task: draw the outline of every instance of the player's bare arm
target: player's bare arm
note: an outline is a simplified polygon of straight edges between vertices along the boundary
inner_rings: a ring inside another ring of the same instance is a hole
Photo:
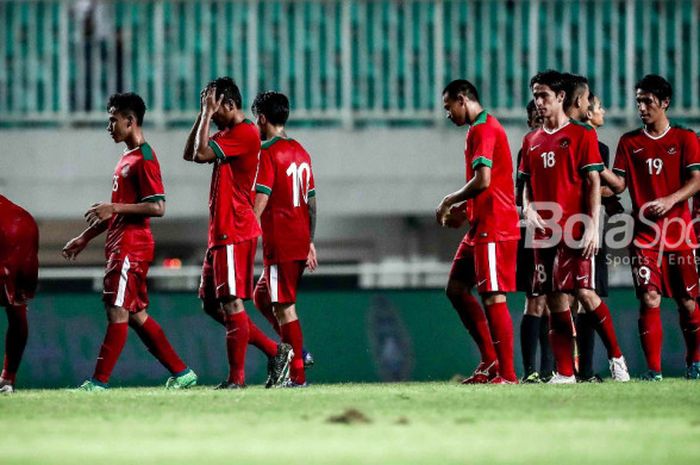
[[[215,160],[216,154],[209,145],[209,136],[212,117],[221,106],[223,99],[223,94],[216,98],[216,88],[212,86],[207,92],[205,97],[200,120],[194,139],[193,150],[193,161],[196,163],[210,163]]]
[[[622,193],[626,188],[626,182],[625,177],[617,175],[613,171],[606,167],[605,167],[603,171],[599,174],[601,181],[607,184],[602,190],[602,195],[607,197],[606,192],[606,188],[609,188],[613,195]]]
[[[536,210],[532,206],[530,201],[531,191],[529,181],[526,181],[522,193],[522,205],[523,217],[526,221],[528,228],[533,228],[541,232],[544,232],[546,228],[543,220]]]
[[[110,218],[115,214],[132,215],[138,215],[152,217],[162,217],[165,213],[165,203],[162,199],[154,202],[143,202],[135,204],[111,203],[101,202],[93,204],[84,215],[88,224],[92,226],[104,222]]]
[[[193,161],[195,152],[194,147],[195,140],[197,133],[201,120],[207,92],[207,88],[205,86],[200,93],[200,110],[188,136],[184,150],[183,155],[183,159],[187,161]]]
[[[306,266],[310,271],[314,271],[318,266],[318,262],[314,242],[316,224],[317,208],[316,196],[308,198],[309,220],[310,236],[311,240],[310,244],[309,253],[307,257]]]
[[[261,216],[265,209],[268,203],[269,199],[269,195],[264,193],[256,193],[253,210],[257,220],[260,225],[261,222]]]
[[[599,225],[601,201],[601,195],[600,174],[596,171],[588,171],[586,179],[586,183],[588,198],[589,215],[592,223],[585,228],[582,244],[583,244],[583,257],[590,258],[597,252],[599,245]]]
[[[440,225],[445,226],[450,209],[453,205],[464,202],[468,199],[475,197],[481,192],[489,187],[491,180],[491,168],[483,165],[475,170],[475,176],[460,189],[444,197],[436,209],[436,220]]]
[[[77,256],[81,253],[91,240],[103,233],[108,227],[108,222],[104,221],[93,226],[90,226],[83,231],[80,235],[68,241],[62,250],[62,256],[67,260],[75,260]]]
[[[668,196],[659,198],[649,203],[648,207],[648,211],[652,214],[658,217],[661,217],[668,213],[671,208],[678,203],[686,201],[700,190],[700,171],[694,170],[689,173],[689,178],[681,188]]]

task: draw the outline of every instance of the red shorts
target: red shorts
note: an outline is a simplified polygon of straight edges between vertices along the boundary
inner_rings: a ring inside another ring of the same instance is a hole
[[[130,261],[128,256],[121,259],[114,259],[107,262],[104,280],[103,300],[107,305],[111,306],[124,308],[130,312],[137,312],[146,309],[149,303],[147,289],[147,284],[146,279],[150,263],[143,261]]]
[[[264,271],[257,283],[255,291],[256,295],[267,294],[266,301],[273,303],[296,303],[297,288],[306,266],[306,260],[298,260],[269,265],[264,266]]]
[[[653,288],[665,297],[680,298],[697,298],[699,294],[698,289],[699,283],[694,250],[689,250],[663,253],[659,263],[659,250],[631,247],[630,252],[632,259],[632,273],[637,295],[640,296]]]
[[[450,280],[454,279],[470,286],[475,286],[480,294],[496,292],[514,292],[516,288],[516,267],[518,240],[481,243],[470,245],[462,241],[455,255],[449,276]]]
[[[234,297],[242,299],[250,299],[252,295],[254,276],[254,262],[257,244],[257,238],[233,244],[213,247],[207,250],[203,264],[199,293],[199,298],[205,301],[219,300],[229,297]]]
[[[581,249],[572,249],[561,243],[556,247],[541,249],[535,249],[535,267],[533,277],[533,295],[542,295],[554,292],[570,292],[580,289],[595,289],[595,256],[587,259],[583,257]]]

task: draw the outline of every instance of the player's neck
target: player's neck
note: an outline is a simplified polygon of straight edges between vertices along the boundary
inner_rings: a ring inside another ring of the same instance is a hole
[[[665,116],[656,121],[645,125],[644,128],[647,133],[652,136],[659,136],[665,133],[668,129],[670,125],[669,119]]]
[[[240,109],[236,109],[233,113],[232,118],[230,122],[229,127],[232,127],[241,123],[246,119],[245,113],[241,110]]]
[[[570,118],[563,112],[543,119],[543,129],[548,132],[555,132],[569,122]]]
[[[268,134],[268,139],[272,139],[276,137],[281,138],[287,138],[287,135],[284,126],[272,126],[269,131]]]
[[[145,139],[141,130],[136,130],[124,140],[128,150],[132,150],[144,144],[145,143]]]

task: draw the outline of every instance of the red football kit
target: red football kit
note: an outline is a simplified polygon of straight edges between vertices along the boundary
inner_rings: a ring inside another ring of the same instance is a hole
[[[579,214],[589,215],[588,194],[586,187],[586,176],[589,171],[602,171],[604,166],[599,150],[596,132],[593,127],[571,120],[552,132],[542,127],[524,136],[522,147],[522,157],[519,169],[519,176],[529,180],[532,195],[531,202],[550,202],[559,206],[561,216],[557,223],[565,235],[571,239],[581,240],[585,226],[579,221],[567,232],[565,226],[568,219]],[[584,259],[580,249],[572,249],[565,244],[563,235],[558,245],[549,249],[535,249],[535,268],[533,278],[533,287],[535,294],[548,293],[554,291],[570,291],[581,288],[595,289],[594,258]],[[553,219],[554,215],[552,211],[540,208],[538,212],[545,221]],[[544,234],[537,232],[535,239],[550,239],[552,233],[549,229]]]
[[[464,150],[467,182],[473,178],[480,167],[485,166],[491,169],[491,180],[488,188],[466,202],[466,207],[470,228],[459,247],[454,259],[450,277],[467,283],[476,285],[479,293],[515,291],[515,276],[517,256],[517,242],[520,236],[518,215],[515,205],[512,158],[505,131],[496,118],[483,111],[469,128],[466,137]]]
[[[292,139],[276,137],[262,145],[258,176],[256,182],[256,192],[269,195],[269,199],[266,207],[261,216],[263,235],[263,256],[265,271],[258,284],[267,286],[272,303],[286,303],[295,302],[297,285],[304,270],[311,240],[310,231],[309,199],[315,196],[315,185],[310,156],[298,142]]]
[[[150,227],[150,218],[142,215],[134,215],[114,214],[109,221],[105,249],[105,254],[107,261],[104,283],[103,300],[110,305],[124,308],[130,311],[140,311],[148,306],[146,279],[148,268],[154,257],[154,242]],[[165,200],[165,194],[158,160],[155,153],[149,144],[145,143],[140,146],[124,153],[115,167],[112,183],[111,203],[133,204]]]
[[[208,248],[204,261],[199,296],[205,300],[212,300],[230,296],[246,299],[252,297],[254,259],[257,239],[261,231],[253,211],[253,188],[257,171],[260,148],[259,132],[254,123],[247,119],[242,122],[224,130],[218,132],[211,137],[209,145],[216,155],[210,188]]]
[[[700,151],[697,137],[693,132],[683,128],[671,126],[661,136],[653,137],[642,128],[623,135],[619,142],[613,170],[617,175],[625,177],[632,202],[635,219],[634,232],[634,241],[630,248],[633,259],[633,275],[638,294],[654,288],[665,296],[697,298],[698,294],[698,280],[694,249],[698,246],[691,220],[691,213],[687,202],[676,203],[664,217],[656,218],[644,210],[647,203],[669,195],[678,190],[688,181],[688,172],[700,169]]]
[[[33,298],[37,287],[38,269],[38,248],[39,236],[37,224],[29,213],[0,194],[0,306],[17,306],[26,304],[29,299]]]

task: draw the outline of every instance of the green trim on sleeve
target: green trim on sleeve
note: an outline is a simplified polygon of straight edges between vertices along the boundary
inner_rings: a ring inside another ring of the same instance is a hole
[[[148,196],[147,196],[141,199],[141,202],[152,202],[165,201],[165,195],[163,194],[156,194]]]
[[[700,163],[694,163],[686,166],[686,169],[690,171],[699,170],[700,170]]]
[[[141,152],[144,160],[153,160],[153,151],[151,147],[148,143],[144,142],[145,143],[141,145]]]
[[[586,165],[580,168],[581,171],[584,172],[596,171],[600,172],[604,170],[604,164],[602,163],[594,163],[592,164]]]
[[[261,194],[271,195],[272,191],[273,190],[269,187],[261,184],[256,184],[255,189],[257,193],[263,193]]]
[[[619,168],[613,168],[613,172],[618,175],[624,177],[626,177],[626,171]]]
[[[314,197],[316,196],[316,192],[315,189],[312,189],[308,191],[307,197],[310,198]]]
[[[208,144],[209,146],[214,152],[217,158],[224,160],[226,158],[224,153],[220,146],[213,140],[210,140]]]
[[[479,156],[481,157],[478,157],[472,161],[472,168],[475,169],[479,166],[485,166],[491,169],[493,165],[493,161],[483,156]]]

